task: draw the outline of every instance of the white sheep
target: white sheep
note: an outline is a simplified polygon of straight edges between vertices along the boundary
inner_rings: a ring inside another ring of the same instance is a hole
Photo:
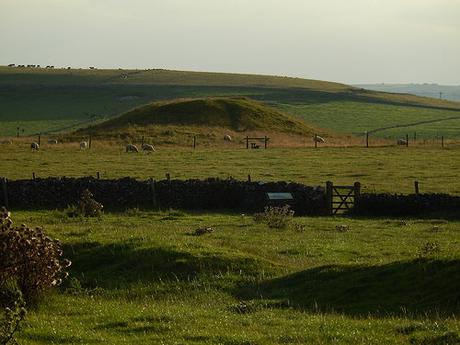
[[[325,143],[326,141],[325,139],[317,135],[315,135],[314,138],[314,142],[321,143]]]
[[[224,141],[232,142],[232,137],[229,135],[225,135],[224,137]]]
[[[49,141],[48,139],[48,144],[52,144],[51,145],[59,143],[58,142],[58,140],[54,139],[50,139]]]
[[[82,141],[81,143],[80,141],[80,149],[83,150],[87,149],[88,147],[88,143],[86,141]]]
[[[12,140],[4,140],[0,142],[2,143],[0,144],[5,144],[9,145],[13,143]]]
[[[404,139],[398,139],[397,141],[397,145],[407,145],[407,141]]]
[[[153,145],[147,144],[143,144],[142,146],[142,150],[147,151],[155,152],[155,149]]]
[[[128,144],[127,146],[126,144],[126,152],[139,152],[139,150],[136,145],[132,144]]]
[[[32,144],[31,142],[31,149],[34,150],[39,150],[39,144],[37,142],[33,142]]]

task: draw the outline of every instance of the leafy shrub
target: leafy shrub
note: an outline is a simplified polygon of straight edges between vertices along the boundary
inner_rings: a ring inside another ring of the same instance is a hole
[[[54,240],[47,236],[41,228],[32,229],[23,224],[19,227],[13,225],[9,212],[3,208],[0,217],[0,291],[4,291],[8,284],[15,284],[20,290],[27,301],[33,300],[43,291],[54,286],[59,285],[67,274],[64,269],[70,266],[70,261],[62,258],[62,250],[59,240]]]
[[[267,226],[271,228],[282,229],[286,227],[292,219],[295,211],[291,210],[289,205],[286,205],[282,207],[275,207],[269,206],[265,208],[263,213],[256,213],[254,216],[254,221],[267,224]]]
[[[103,209],[103,205],[95,200],[94,198],[93,200],[93,194],[87,189],[82,193],[78,207],[79,214],[86,217],[98,217],[102,215]]]

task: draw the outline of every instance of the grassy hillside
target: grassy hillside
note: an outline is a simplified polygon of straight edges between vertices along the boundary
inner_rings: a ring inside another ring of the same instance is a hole
[[[122,115],[88,128],[80,130],[76,133],[89,133],[100,136],[109,136],[128,135],[134,137],[139,137],[139,133],[148,134],[159,127],[170,126],[178,126],[182,128],[186,126],[194,126],[198,131],[209,132],[213,128],[225,128],[235,132],[252,132],[256,131],[277,132],[311,136],[315,133],[314,129],[306,125],[306,123],[290,115],[284,114],[268,106],[250,99],[249,98],[217,98],[185,99],[152,103],[132,110]]]
[[[178,211],[156,212],[133,209],[119,214],[106,214],[100,219],[70,219],[62,212],[13,212],[13,220],[19,224],[40,225],[54,238],[60,238],[64,248],[64,256],[71,259],[70,278],[56,293],[47,296],[39,308],[32,309],[18,335],[20,344],[94,344],[99,343],[122,344],[131,343],[259,345],[292,344],[458,344],[460,333],[458,295],[460,280],[458,222],[435,219],[409,220],[388,219],[362,220],[327,218],[298,218],[286,229],[272,229],[254,221],[250,215],[186,213]],[[208,226],[215,228],[213,233],[198,237],[191,235],[196,228]],[[433,253],[422,250],[427,243],[437,243],[440,252]],[[341,233],[335,229],[338,224],[348,224],[350,231]]]
[[[295,105],[283,103],[277,104],[280,109],[303,118],[307,122],[323,128],[327,128],[340,133],[351,133],[362,136],[365,131],[374,132],[372,136],[388,138],[401,138],[408,134],[412,137],[415,131],[419,139],[432,139],[436,137],[455,138],[460,137],[460,112],[437,109],[375,103],[368,103],[338,100],[327,103],[322,103],[303,105]],[[439,121],[426,124],[416,124],[420,122],[433,120]],[[386,127],[395,127],[385,130],[378,130]]]
[[[158,70],[115,70],[41,69],[0,67],[0,135],[15,135],[17,126],[27,134],[54,131],[67,131],[82,127],[93,121],[97,123],[141,105],[160,100],[217,96],[243,96],[262,101],[305,118],[315,126],[336,129],[343,133],[354,133],[374,129],[376,123],[382,122],[386,124],[415,123],[419,118],[418,112],[422,112],[424,118],[440,119],[457,114],[460,109],[460,103],[430,98],[370,91],[336,83],[296,78],[254,75]],[[460,137],[457,123],[446,126],[446,136]],[[419,130],[428,136],[433,133],[433,127],[425,126]],[[341,121],[346,126],[337,126]],[[379,133],[379,137],[389,134]],[[58,127],[55,121],[60,121]]]

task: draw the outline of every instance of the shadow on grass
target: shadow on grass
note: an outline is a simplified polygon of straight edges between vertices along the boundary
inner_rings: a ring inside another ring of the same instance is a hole
[[[398,262],[379,266],[351,266],[339,265],[325,266],[311,269],[243,288],[238,293],[239,297],[245,299],[272,299],[285,302],[279,306],[287,306],[301,310],[319,312],[340,312],[354,316],[421,315],[460,315],[460,260],[438,260],[418,259],[418,260]]]
[[[229,273],[241,276],[253,276],[263,269],[267,270],[267,264],[258,260],[229,253],[206,253],[194,254],[165,247],[147,248],[141,248],[135,239],[127,243],[111,244],[101,244],[97,242],[84,242],[64,246],[64,256],[70,259],[73,263],[70,272],[72,276],[80,280],[84,288],[118,289],[139,283],[160,282],[189,282],[197,276],[212,276]]]

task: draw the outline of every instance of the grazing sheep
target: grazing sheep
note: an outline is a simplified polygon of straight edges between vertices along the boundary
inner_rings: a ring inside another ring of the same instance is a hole
[[[88,143],[86,141],[82,141],[81,143],[80,141],[80,149],[83,150],[87,149],[88,147]]]
[[[225,135],[224,137],[224,141],[232,142],[232,137],[229,135]]]
[[[34,142],[32,143],[31,144],[31,149],[33,150],[37,150],[38,152],[39,148],[39,144],[35,142]]]
[[[320,143],[324,143],[326,142],[325,139],[317,135],[315,135],[314,140],[314,142]]]
[[[397,145],[407,145],[407,141],[404,139],[398,139],[397,141]]]
[[[150,151],[155,152],[155,149],[153,145],[147,144],[143,144],[142,146],[142,150],[146,151]]]
[[[2,143],[0,144],[5,144],[9,145],[13,143],[12,140],[4,140],[0,142]]]
[[[48,139],[48,144],[53,144],[51,145],[55,144],[58,144],[58,140],[54,139],[50,139],[49,141]]]
[[[128,144],[127,146],[126,144],[126,152],[134,152],[138,153],[139,151],[139,149],[137,148],[138,147],[132,144]]]

